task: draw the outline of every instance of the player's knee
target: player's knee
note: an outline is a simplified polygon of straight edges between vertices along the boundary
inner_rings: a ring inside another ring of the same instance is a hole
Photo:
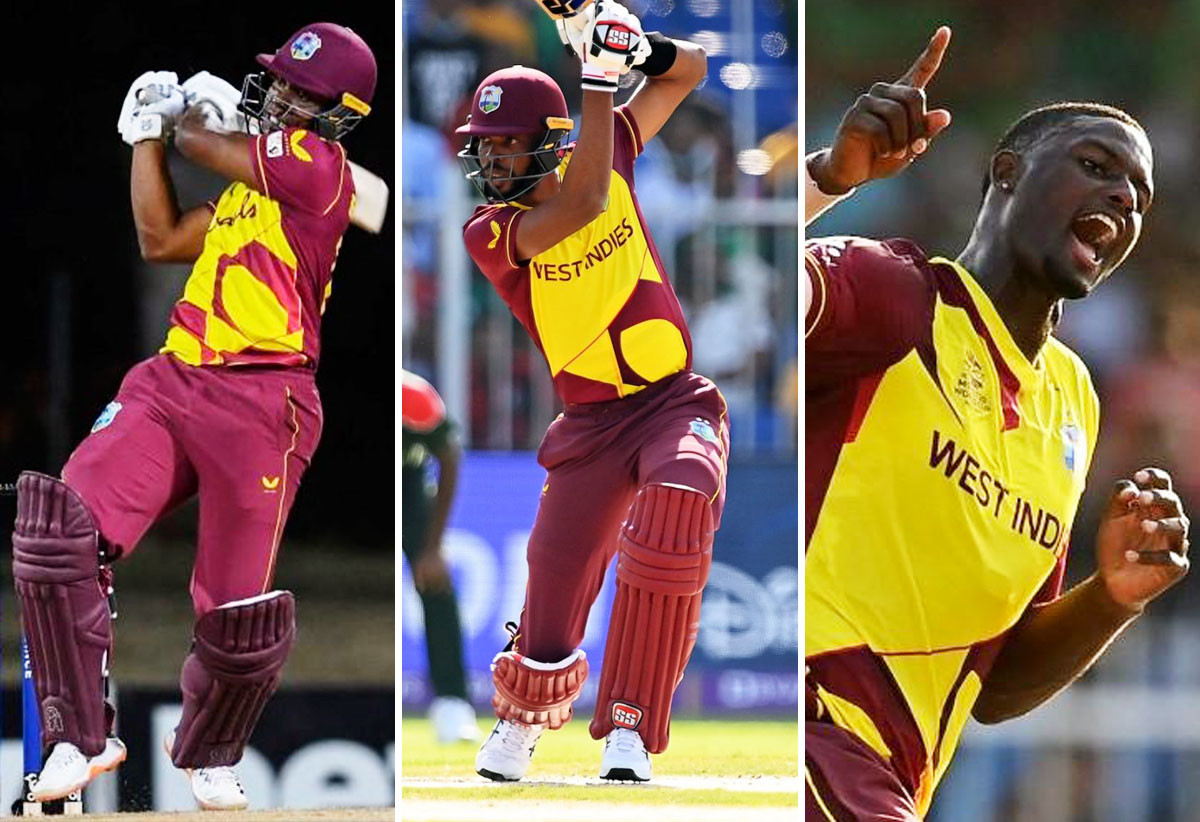
[[[622,531],[617,571],[618,579],[640,590],[683,596],[699,593],[706,583],[711,563],[714,528],[712,506],[707,495],[693,487],[670,484],[648,484],[639,490]]]
[[[645,478],[645,485],[663,485],[684,486],[705,495],[710,500],[714,498],[721,484],[722,467],[703,454],[691,453],[682,453],[670,462],[659,466],[649,472]]]
[[[17,515],[13,532],[14,576],[20,580],[44,583],[67,583],[95,576],[99,573],[101,538],[90,510],[80,495],[63,481],[47,475],[28,471],[21,474],[17,483]]]

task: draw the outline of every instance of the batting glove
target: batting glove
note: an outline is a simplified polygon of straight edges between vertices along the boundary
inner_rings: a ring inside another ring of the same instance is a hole
[[[586,89],[615,92],[620,75],[627,71],[637,57],[639,43],[645,40],[639,19],[618,3],[610,0],[596,0],[594,14],[583,29],[582,38],[582,87]]]
[[[170,87],[178,84],[178,78],[175,72],[163,71],[147,71],[139,75],[131,85],[123,101],[117,124],[117,131],[125,137],[135,111],[139,106],[138,94],[149,87],[156,86]]]
[[[204,113],[206,127],[212,130],[225,132],[242,131],[245,125],[244,116],[238,109],[242,93],[230,83],[206,71],[202,71],[187,79],[181,86],[188,108],[197,107]]]

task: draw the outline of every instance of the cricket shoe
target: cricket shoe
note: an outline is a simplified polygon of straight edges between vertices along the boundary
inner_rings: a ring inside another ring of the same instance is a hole
[[[216,766],[214,767],[188,768],[181,769],[188,778],[194,798],[202,810],[224,811],[244,810],[248,805],[248,799],[234,769],[229,766]],[[175,735],[172,731],[164,739],[164,748],[169,758],[173,747]]]
[[[46,802],[66,797],[82,789],[93,779],[103,773],[114,769],[126,759],[127,753],[125,745],[115,737],[108,737],[104,748],[98,755],[89,758],[72,743],[60,742],[55,744],[32,788],[31,797],[34,802]]]
[[[607,735],[599,775],[601,779],[611,780],[644,782],[651,780],[651,765],[649,755],[641,737],[636,731],[620,728],[616,728]]]
[[[518,781],[525,775],[531,760],[536,743],[545,729],[545,725],[529,725],[507,720],[499,720],[479,750],[475,763],[477,773],[485,778],[496,781]]]
[[[433,700],[429,710],[429,718],[434,728],[436,740],[440,743],[473,742],[478,741],[480,734],[474,710],[470,703],[458,697],[439,697]]]

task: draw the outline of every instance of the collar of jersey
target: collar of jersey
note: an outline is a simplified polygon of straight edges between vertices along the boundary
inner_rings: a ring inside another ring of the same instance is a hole
[[[935,257],[929,261],[934,264],[947,264],[957,274],[970,295],[991,337],[1004,360],[1023,385],[1034,385],[1040,378],[1044,370],[1044,358],[1040,353],[1031,364],[1013,339],[1009,330],[1000,317],[990,298],[968,270],[955,261],[941,257]]]

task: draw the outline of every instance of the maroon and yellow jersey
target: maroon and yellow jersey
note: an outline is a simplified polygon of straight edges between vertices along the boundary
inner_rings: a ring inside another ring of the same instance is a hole
[[[1085,365],[1069,349],[1051,337],[1033,363],[1024,358],[985,292],[965,269],[948,259],[929,259],[911,243],[843,237],[807,242],[804,262],[815,294],[806,325],[806,532],[805,601],[806,708],[857,735],[890,762],[924,814],[1004,637],[1032,603],[1053,599],[1060,591],[1068,541],[1098,429],[1098,401]]]
[[[643,148],[635,119],[625,105],[615,109],[614,152],[609,197],[603,212],[589,224],[531,260],[517,260],[515,239],[518,224],[528,207],[515,203],[480,205],[463,228],[468,253],[526,329],[547,360],[559,397],[567,403],[589,403],[623,398],[691,366],[691,339],[680,307],[642,215],[634,191],[634,161]],[[570,156],[557,171],[564,174]]]
[[[354,202],[354,187],[344,147],[305,130],[288,128],[255,137],[249,143],[257,186],[234,182],[227,187],[215,205],[202,250],[171,316],[171,326],[162,350],[193,366],[246,365],[303,366],[315,369],[318,362],[320,321],[331,289],[332,272]]]

